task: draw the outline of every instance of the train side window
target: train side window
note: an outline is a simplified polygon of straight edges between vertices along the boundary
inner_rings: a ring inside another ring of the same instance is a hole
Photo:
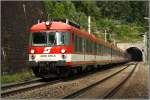
[[[107,48],[107,52],[106,52],[108,55],[109,51],[108,47],[105,48]]]
[[[87,54],[87,39],[85,39],[85,51]]]
[[[100,47],[100,44],[98,44],[98,51],[99,55],[101,51]]]
[[[79,42],[78,47],[78,51],[81,52],[82,52],[82,38],[78,36],[78,44]]]
[[[81,37],[79,37],[79,50],[81,53],[82,49],[82,45],[80,44],[82,44],[81,40],[82,42]]]
[[[93,54],[94,52],[94,48],[95,50],[94,45],[95,43],[93,41],[92,52]]]
[[[93,53],[97,52],[96,51],[95,48],[96,50],[95,45],[95,41],[93,44]]]
[[[77,52],[79,52],[80,45],[79,41],[80,43],[79,38],[76,34],[77,38]]]
[[[104,55],[105,53],[106,49],[105,51],[105,46],[103,46],[103,51]]]
[[[99,44],[97,44],[97,54],[99,54]]]
[[[78,49],[78,45],[77,36],[78,35],[74,34],[74,42],[75,46],[74,44],[74,49],[77,53]]]
[[[89,44],[88,46],[89,42],[87,38],[87,51],[89,54]]]
[[[95,42],[95,52],[97,55],[97,44]]]
[[[92,53],[92,48],[93,50],[92,46],[93,48],[93,43],[90,39],[89,41],[90,49],[90,53]],[[90,44],[91,44],[91,45],[90,46]]]
[[[101,54],[103,54],[103,45],[101,45]]]
[[[94,49],[95,55],[97,53],[96,46],[96,42],[94,42]]]
[[[96,52],[98,55],[98,44],[96,44]]]
[[[82,52],[86,51],[85,50],[85,40],[86,39],[82,38]]]
[[[94,42],[92,40],[92,44],[91,53],[94,53]]]
[[[89,54],[89,40],[87,38],[87,51]]]
[[[89,46],[89,52],[92,53],[92,46],[93,44],[91,40],[90,39],[88,44]]]
[[[67,45],[71,44],[70,43],[70,36],[71,38],[70,33],[65,33],[64,38],[64,43]]]
[[[98,45],[98,54],[100,54],[101,48],[100,50],[100,45]]]
[[[77,52],[81,51],[80,50],[80,38],[77,34],[76,37],[77,35]]]

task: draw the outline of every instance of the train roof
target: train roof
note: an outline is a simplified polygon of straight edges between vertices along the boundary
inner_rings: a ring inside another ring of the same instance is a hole
[[[60,22],[56,22],[55,21],[51,22],[51,24],[49,30],[56,30],[57,29],[58,30],[71,29],[71,26],[67,24]],[[47,26],[46,28],[45,22],[41,22],[41,23],[36,24],[32,26],[30,30],[33,32],[40,31],[46,31],[47,30]]]
[[[103,39],[99,38],[96,38],[95,35],[91,34],[87,33],[89,32],[84,32],[77,28],[68,24],[58,21],[52,21],[50,25],[49,31],[50,30],[70,30],[75,31],[76,34],[89,38],[94,41],[100,44],[102,44],[106,46],[107,47],[112,48],[118,51],[123,52],[125,52],[111,43],[107,42],[106,43]],[[32,26],[30,30],[32,31],[30,32],[32,32],[47,31],[47,26],[46,28],[45,22],[41,22],[41,23],[36,24]]]

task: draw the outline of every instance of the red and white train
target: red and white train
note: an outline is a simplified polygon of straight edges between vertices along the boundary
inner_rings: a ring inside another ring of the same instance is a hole
[[[107,64],[118,63],[125,62],[130,60],[130,56],[125,52],[118,48],[114,45],[112,43],[106,42],[102,39],[98,39],[93,35],[86,32],[81,31],[78,25],[75,24],[66,20],[66,22],[60,21],[51,21],[43,22],[33,25],[31,28],[29,48],[29,60],[32,65],[32,68],[34,73],[37,77],[41,77],[43,78],[48,77],[52,75],[57,76],[66,76],[72,71],[81,71],[87,68],[94,67],[96,67]]]

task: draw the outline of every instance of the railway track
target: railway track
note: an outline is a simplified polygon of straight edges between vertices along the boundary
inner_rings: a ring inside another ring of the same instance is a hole
[[[137,62],[132,70],[125,79],[122,80],[118,85],[114,87],[110,90],[104,95],[100,98],[106,99],[109,98],[110,98],[116,93],[127,80],[131,77],[135,70],[138,64]]]
[[[37,79],[33,80],[25,82],[19,83],[8,85],[2,86],[1,89],[2,89],[1,93],[1,97],[5,97],[10,95],[14,95],[18,93],[30,90],[37,88],[39,88],[43,86],[50,85],[57,83],[61,81],[61,79],[49,81],[50,82],[41,82],[42,79]]]
[[[41,78],[37,78],[35,79],[23,82],[15,83],[13,83],[1,85],[1,89],[3,90],[7,90],[8,89],[13,88],[24,85],[36,82],[43,80]]]
[[[39,81],[42,79],[37,80],[39,79],[35,80],[34,80],[24,83],[10,85],[2,86],[1,97],[4,98],[2,97],[7,97],[17,95],[17,94],[26,92],[31,90],[41,88],[39,87],[44,87],[48,85],[52,85],[63,81],[63,79],[53,80],[52,80],[48,82],[43,82]],[[70,94],[70,95],[65,96],[65,95],[62,97],[60,98],[75,98],[82,94],[83,93],[90,90],[92,88],[108,80],[109,79],[110,79],[114,76],[122,72],[126,69],[128,69],[129,66],[134,64],[131,63],[127,65],[124,65],[124,67],[120,69],[118,70],[120,71],[116,71],[114,72],[110,75],[103,78],[100,79],[102,80],[96,81],[97,82],[91,84],[90,86],[90,84],[86,87],[76,91],[75,92]],[[118,88],[119,90],[119,86],[117,87],[115,87],[105,93],[106,94],[98,98],[108,98],[112,96],[115,92]],[[132,74],[134,71],[133,69]],[[122,84],[125,82],[120,83]]]
[[[101,93],[99,97],[95,97],[97,98],[101,98],[103,99],[112,97],[116,92],[117,91],[118,91],[123,84],[127,81],[134,72],[136,68],[136,65],[137,67],[138,63],[133,63],[135,64],[131,63],[129,64],[125,67],[118,71],[114,73],[109,76],[102,79],[98,81],[97,82],[90,85],[75,92],[64,97],[62,98],[64,99],[77,98],[81,98],[79,97],[83,98],[87,98],[83,96],[91,94],[89,93],[91,89],[97,86],[102,84],[103,83],[104,83],[113,77],[114,77],[120,73],[128,69],[128,67],[129,69],[131,65],[135,65],[134,66],[131,70],[126,77],[127,78],[125,78],[118,83],[119,84],[115,86],[110,89],[109,87],[109,90],[106,91],[108,92],[102,93],[102,96]],[[87,91],[89,94],[86,94]]]

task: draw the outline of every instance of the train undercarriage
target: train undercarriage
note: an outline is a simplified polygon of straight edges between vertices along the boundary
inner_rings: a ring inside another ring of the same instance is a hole
[[[102,67],[102,65],[80,65],[72,67],[73,66],[65,66],[65,64],[60,64],[59,62],[59,64],[56,62],[39,62],[35,64],[34,62],[34,66],[32,63],[32,67],[31,67],[33,71],[33,73],[34,73],[36,77],[47,78],[57,78],[55,77],[63,78],[68,76],[71,75],[83,72],[84,71],[86,71],[93,70],[93,69]],[[109,63],[109,65],[112,64],[117,64],[115,63]],[[126,62],[122,62],[120,63],[124,63]]]
[[[66,67],[62,66],[58,65],[60,66],[58,66],[57,62],[39,62],[35,65],[34,63],[34,66],[31,67],[33,71],[33,73],[34,73],[36,77],[46,78],[57,77],[64,77],[68,75],[69,74],[68,70],[69,72],[69,68],[65,66]]]

